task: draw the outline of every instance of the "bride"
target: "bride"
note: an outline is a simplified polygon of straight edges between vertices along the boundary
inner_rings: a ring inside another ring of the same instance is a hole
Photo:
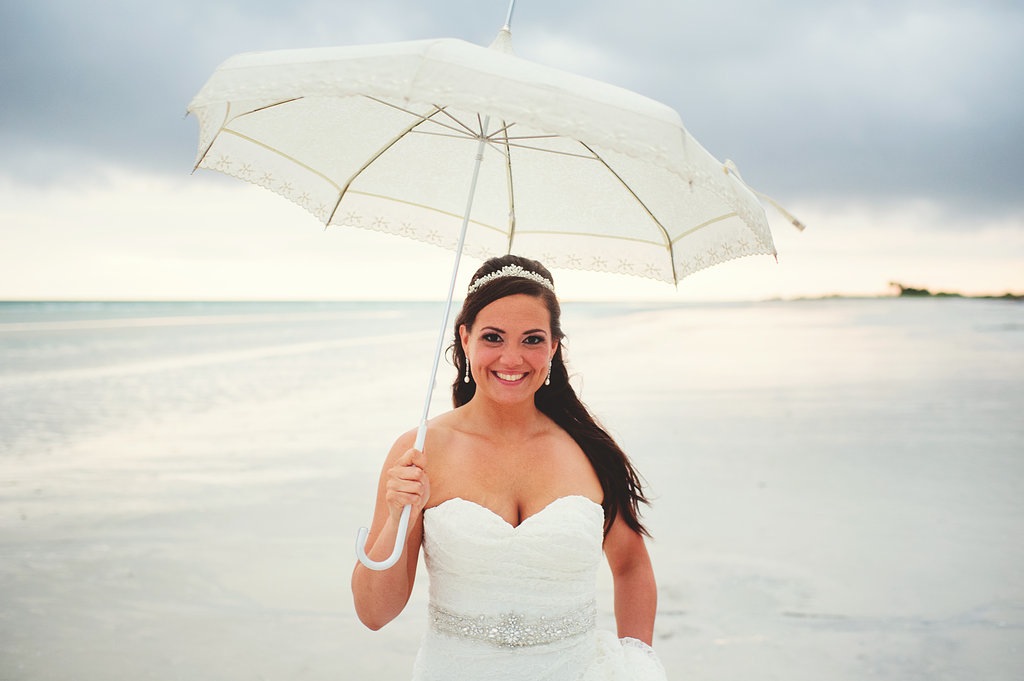
[[[559,306],[550,272],[539,263],[512,255],[489,260],[475,273],[455,325],[454,360],[459,376],[453,386],[454,409],[430,421],[423,452],[413,449],[415,431],[400,436],[385,460],[367,550],[372,559],[386,558],[394,544],[403,506],[413,506],[404,555],[394,568],[376,572],[357,563],[351,582],[359,620],[376,631],[402,612],[413,588],[421,546],[430,581],[429,626],[412,672],[416,681],[527,680],[571,681],[596,679],[657,681],[665,675],[651,647],[658,594],[637,508],[645,499],[637,473],[618,445],[595,421],[570,387],[563,357]],[[614,580],[614,608],[618,635],[596,629],[595,580],[603,552]]]

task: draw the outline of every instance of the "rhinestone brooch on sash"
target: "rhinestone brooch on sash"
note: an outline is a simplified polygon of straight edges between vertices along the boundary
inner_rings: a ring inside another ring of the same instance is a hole
[[[431,604],[429,610],[432,628],[437,632],[456,637],[479,641],[503,648],[514,648],[547,644],[582,634],[594,628],[596,620],[596,604],[592,604],[573,612],[559,616],[528,617],[514,613],[505,613],[497,615],[466,616],[450,612]]]

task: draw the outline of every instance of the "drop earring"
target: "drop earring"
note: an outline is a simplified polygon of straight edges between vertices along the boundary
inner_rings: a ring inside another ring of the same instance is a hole
[[[547,376],[543,385],[550,386],[551,382],[551,377],[552,361],[549,359],[548,371]]]
[[[465,358],[465,370],[464,383],[468,384],[471,382],[470,365],[469,360],[467,355]]]

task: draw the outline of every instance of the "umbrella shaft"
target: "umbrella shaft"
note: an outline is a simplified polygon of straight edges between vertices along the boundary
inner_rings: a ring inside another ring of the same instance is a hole
[[[414,447],[422,452],[424,446],[430,407],[445,338],[447,334],[451,307],[454,296],[454,292],[474,198],[489,127],[489,117],[485,117],[483,124],[483,130],[479,141],[468,195],[458,242],[455,253],[451,276],[436,345],[434,357],[427,388],[423,412]]]
[[[489,121],[489,116],[483,122],[483,133],[480,139],[476,156],[472,178],[448,291],[447,300],[445,304],[432,367],[421,421],[419,425],[414,446],[417,450],[423,451],[430,405],[448,324],[450,310],[466,235],[485,145]],[[366,553],[366,544],[368,537],[368,528],[361,528],[357,534],[356,551],[359,561],[367,567],[374,570],[385,570],[396,564],[403,553],[412,506],[407,505],[403,508],[395,543],[391,556],[383,561],[372,561]]]
[[[506,30],[510,29],[511,22],[514,8],[515,4],[515,0],[510,0],[510,4],[504,26],[505,31]]]

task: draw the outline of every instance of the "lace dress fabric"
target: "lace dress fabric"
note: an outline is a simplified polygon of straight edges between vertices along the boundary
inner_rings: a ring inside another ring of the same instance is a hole
[[[429,627],[415,662],[413,681],[664,681],[665,673],[653,650],[638,640],[622,639],[595,627],[595,583],[602,555],[603,508],[580,495],[560,498],[515,528],[486,508],[462,499],[451,499],[424,513],[424,555],[430,579]]]

